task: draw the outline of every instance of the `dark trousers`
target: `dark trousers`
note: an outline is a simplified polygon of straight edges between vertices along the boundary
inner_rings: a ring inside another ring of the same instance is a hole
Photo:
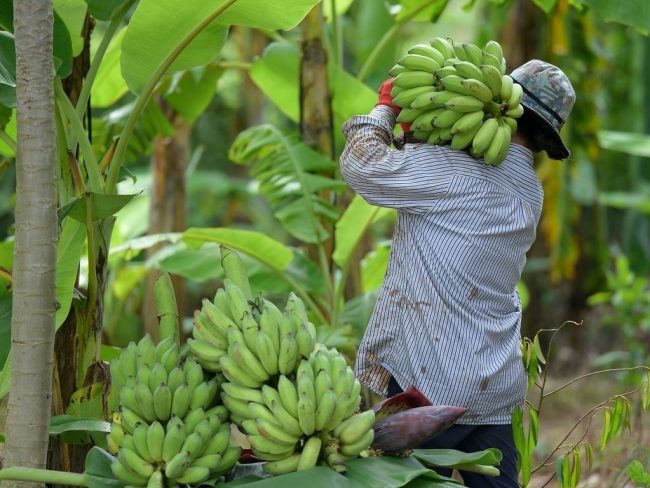
[[[503,458],[499,466],[500,472],[499,477],[480,475],[475,473],[460,471],[464,484],[471,488],[518,488],[517,453],[514,444],[511,425],[468,425],[456,424],[419,447],[423,449],[455,449],[466,453],[479,451],[489,448],[497,448],[502,452]],[[403,391],[391,375],[388,386],[388,396],[392,396]],[[453,470],[436,467],[435,471],[444,476],[451,476]]]

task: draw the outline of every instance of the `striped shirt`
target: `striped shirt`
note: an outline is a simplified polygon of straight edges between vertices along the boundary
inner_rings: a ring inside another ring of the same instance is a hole
[[[461,151],[429,144],[406,144],[402,150],[390,148],[396,116],[388,107],[378,106],[368,115],[352,117],[342,128],[347,141],[340,160],[342,175],[350,187],[370,204],[398,209],[388,268],[371,318],[359,348],[355,371],[361,382],[376,393],[385,396],[389,377],[393,376],[402,389],[414,384],[435,405],[455,405],[469,408],[459,424],[510,424],[513,407],[524,401],[527,385],[520,349],[521,306],[516,287],[526,260],[526,254],[534,241],[542,207],[543,191],[534,169],[532,151],[513,143],[505,160],[497,167],[491,167]]]

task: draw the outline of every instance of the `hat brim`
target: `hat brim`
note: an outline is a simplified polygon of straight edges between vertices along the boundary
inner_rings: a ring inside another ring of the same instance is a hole
[[[545,148],[549,158],[556,160],[565,160],[570,156],[570,152],[562,140],[560,134],[550,122],[538,112],[523,101],[521,102],[525,109],[535,121],[535,124],[548,138],[549,147]]]

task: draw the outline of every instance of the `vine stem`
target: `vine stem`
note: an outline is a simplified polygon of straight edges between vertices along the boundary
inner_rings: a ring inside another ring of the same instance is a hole
[[[636,388],[636,389],[623,393],[615,395],[600,403],[593,407],[582,416],[568,432],[565,436],[540,464],[531,471],[532,474],[546,465],[546,464],[561,447],[564,443],[581,423],[591,414],[593,417],[597,411],[615,398],[627,396],[637,392],[641,388]]]
[[[424,10],[434,4],[437,0],[431,0],[423,3],[393,25],[383,36],[372,51],[359,71],[356,78],[359,80],[364,80],[368,75],[370,70],[376,62],[379,56],[388,43],[397,35],[404,24],[405,24],[415,17]]]
[[[55,484],[55,485],[84,486],[89,486],[83,473],[73,473],[43,469],[20,467],[9,467],[0,470],[0,480],[8,480]]]
[[[165,57],[143,88],[142,92],[138,97],[121,133],[117,147],[108,173],[106,187],[106,193],[110,194],[115,193],[120,169],[126,154],[126,150],[137,121],[139,117],[152,95],[158,83],[175,60],[181,53],[194,39],[201,32],[213,21],[239,0],[227,0],[217,8],[188,33],[174,49]]]
[[[544,395],[546,398],[558,392],[576,382],[587,377],[603,373],[629,371],[633,371],[641,369],[643,370],[650,371],[650,367],[646,366],[634,366],[636,367],[618,368],[614,368],[602,370],[597,371],[584,374],[575,378],[563,385],[559,387]]]

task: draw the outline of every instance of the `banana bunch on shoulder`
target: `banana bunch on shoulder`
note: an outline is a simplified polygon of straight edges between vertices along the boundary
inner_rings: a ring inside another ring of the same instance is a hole
[[[293,293],[289,294],[284,312],[267,299],[248,300],[238,286],[226,278],[223,288],[217,291],[213,302],[204,298],[202,310],[195,313],[194,320],[193,338],[188,340],[189,352],[206,371],[221,372],[230,382],[250,388],[259,388],[265,383],[281,374],[288,375],[293,374],[301,359],[309,356],[313,349],[316,338],[316,328],[308,319],[303,302]]]
[[[392,94],[394,103],[403,108],[397,118],[397,122],[409,122],[416,138],[421,141],[440,145],[449,144],[452,149],[468,151],[472,156],[483,159],[488,164],[496,166],[505,159],[511,142],[511,137],[517,126],[516,119],[525,112],[521,103],[523,92],[522,87],[506,74],[506,65],[501,46],[495,41],[488,41],[483,49],[471,43],[458,43],[437,36],[427,44],[414,45],[398,62],[389,73],[394,77]]]
[[[119,401],[107,440],[108,448],[117,458],[112,467],[114,475],[131,486],[163,487],[171,483],[193,485],[229,471],[239,459],[240,448],[230,445],[229,413],[225,406],[217,404],[220,387],[224,380],[220,374],[207,379],[201,366],[192,358],[181,359],[178,345],[170,338],[156,345],[146,336],[137,344],[131,342],[111,364],[112,391],[117,388]]]

